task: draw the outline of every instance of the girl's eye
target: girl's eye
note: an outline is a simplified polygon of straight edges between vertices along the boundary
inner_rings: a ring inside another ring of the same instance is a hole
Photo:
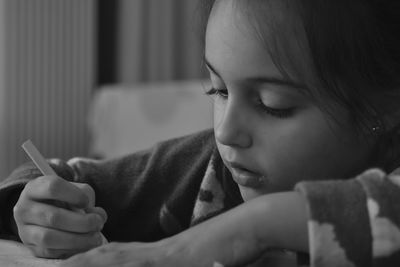
[[[225,99],[228,97],[228,90],[226,89],[217,89],[213,87],[211,88],[204,94],[212,96],[217,96],[221,97]]]
[[[292,116],[294,112],[294,108],[288,108],[280,109],[274,108],[267,106],[260,100],[258,100],[256,105],[262,112],[277,118],[283,119]],[[228,90],[226,89],[222,89],[210,88],[206,93],[206,95],[215,96],[222,97],[220,98],[227,99],[228,97]]]
[[[259,103],[258,105],[261,110],[269,115],[271,115],[278,118],[283,119],[287,118],[292,116],[294,112],[294,108],[290,108],[280,109],[272,108],[267,106],[262,103]]]

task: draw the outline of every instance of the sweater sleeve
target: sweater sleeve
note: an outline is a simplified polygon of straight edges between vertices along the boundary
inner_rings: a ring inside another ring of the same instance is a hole
[[[296,190],[302,194],[306,199],[309,216],[308,224],[310,251],[310,263],[312,267],[326,267],[357,266],[361,267],[374,266],[400,266],[400,176],[395,173],[388,175],[377,169],[369,169],[354,179],[346,180],[302,182],[296,186]]]
[[[108,215],[108,220],[103,229],[103,233],[109,241],[154,241],[175,233],[166,231],[160,221],[161,212],[173,222],[175,232],[183,230],[189,225],[191,210],[207,164],[214,146],[211,130],[195,134],[162,142],[150,149],[112,160],[95,160],[83,158],[75,158],[65,162],[61,160],[49,160],[50,164],[59,176],[69,181],[86,183],[92,186],[96,194],[96,205],[105,209]],[[13,207],[26,183],[42,175],[34,165],[29,163],[18,168],[4,181],[0,185],[0,238],[7,238],[11,235],[9,223]],[[169,203],[182,203],[186,204],[178,209],[180,213],[171,214],[175,207],[165,207]],[[165,215],[165,210],[171,212]]]

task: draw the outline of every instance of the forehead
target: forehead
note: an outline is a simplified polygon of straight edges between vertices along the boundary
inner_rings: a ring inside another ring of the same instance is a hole
[[[232,66],[248,66],[247,71],[252,72],[255,70],[260,70],[265,68],[265,56],[268,56],[267,50],[264,49],[261,44],[249,30],[250,26],[248,19],[245,19],[244,14],[239,11],[235,6],[234,1],[224,0],[217,1],[212,10],[208,24],[206,34],[206,44],[205,49],[206,57],[214,67],[218,70],[225,72],[224,75],[235,76],[240,73],[232,73]]]
[[[299,44],[297,36],[291,33],[295,32],[293,28],[293,19],[288,16],[289,10],[282,0],[247,1],[237,0],[218,0],[215,4],[211,12],[206,32],[205,53],[207,60],[218,70],[224,71],[228,77],[239,77],[249,75],[272,75],[278,77],[283,77],[281,65],[286,65],[285,70],[286,74],[289,69],[294,70],[294,65],[299,63],[303,65],[305,61],[303,52]],[[258,16],[256,20],[254,16]]]

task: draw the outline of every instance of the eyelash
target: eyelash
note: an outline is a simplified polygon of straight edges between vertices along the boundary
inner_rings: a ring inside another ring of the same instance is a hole
[[[278,109],[272,108],[264,105],[260,99],[258,106],[264,112],[272,116],[282,119],[287,118],[293,115],[294,108]],[[228,98],[228,94],[226,89],[217,89],[213,87],[212,87],[204,94],[211,96],[218,96],[223,98],[226,99]]]

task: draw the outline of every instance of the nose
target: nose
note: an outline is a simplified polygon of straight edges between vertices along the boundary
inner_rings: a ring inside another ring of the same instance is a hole
[[[215,112],[219,113],[214,117],[215,123],[214,129],[216,140],[223,145],[241,148],[249,148],[252,144],[252,137],[251,137],[249,114],[247,114],[245,108],[238,103],[232,101],[228,102],[224,109]]]

